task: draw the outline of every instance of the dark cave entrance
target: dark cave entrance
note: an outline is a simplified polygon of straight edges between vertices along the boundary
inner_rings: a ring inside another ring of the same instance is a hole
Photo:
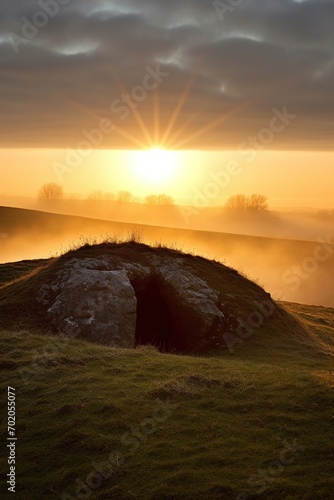
[[[177,351],[177,347],[174,342],[175,334],[175,329],[173,326],[173,320],[167,303],[161,292],[158,279],[151,276],[148,280],[137,281],[131,282],[135,291],[137,300],[137,314],[135,340],[135,346],[142,345],[151,345],[156,346],[161,352],[168,352]]]

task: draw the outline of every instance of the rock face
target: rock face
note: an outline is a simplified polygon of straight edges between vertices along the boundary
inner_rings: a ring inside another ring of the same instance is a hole
[[[172,337],[172,342],[177,350],[189,352],[193,349],[194,345],[199,346],[207,340],[226,331],[227,324],[230,320],[230,314],[227,306],[220,300],[218,292],[212,288],[208,286],[205,280],[197,276],[183,265],[182,260],[173,260],[168,262],[156,262],[157,277],[160,287],[160,292],[164,301],[168,305],[174,327]]]
[[[110,346],[131,348],[139,344],[152,344],[165,351],[172,352],[201,352],[221,346],[223,335],[232,332],[238,325],[236,314],[232,311],[227,297],[222,294],[220,290],[212,286],[189,265],[190,260],[165,253],[142,252],[138,258],[122,258],[122,252],[113,254],[98,255],[98,257],[72,258],[66,260],[53,276],[51,282],[40,287],[38,294],[38,302],[46,308],[48,321],[56,333],[78,338],[82,338]]]
[[[93,270],[86,267],[84,261],[80,269],[73,261],[73,268],[59,275],[59,281],[52,285],[51,290],[46,287],[42,288],[41,300],[48,303],[47,297],[50,291],[56,293],[56,299],[48,310],[52,325],[56,327],[58,333],[62,332],[70,337],[81,337],[94,340],[100,343],[112,346],[127,347],[134,347],[134,333],[136,325],[136,318],[137,302],[134,290],[125,271],[107,271]]]

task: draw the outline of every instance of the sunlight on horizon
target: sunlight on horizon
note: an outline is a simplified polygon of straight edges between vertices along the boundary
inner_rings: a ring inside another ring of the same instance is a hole
[[[214,151],[164,150],[159,147],[152,150],[95,150],[72,167],[68,169],[60,179],[56,176],[53,166],[55,162],[66,166],[71,164],[69,160],[69,150],[61,149],[25,149],[19,150],[1,149],[0,154],[0,195],[5,196],[20,196],[35,197],[41,185],[48,182],[60,182],[69,198],[85,198],[91,191],[100,190],[108,192],[131,191],[135,196],[144,197],[148,195],[164,193],[173,197],[177,204],[191,204],[200,193],[217,191],[217,196],[210,196],[209,204],[215,205],[224,204],[229,196],[239,193],[247,194],[260,193],[267,196],[271,207],[309,207],[329,209],[333,208],[333,174],[332,167],[334,156],[332,152],[259,151],[254,161],[249,163],[238,151]],[[219,192],[211,183],[223,182],[223,172],[228,168],[229,162],[237,162],[240,166],[240,175],[231,176],[229,182],[219,185]],[[221,180],[215,180],[220,172]]]
[[[133,172],[138,181],[147,183],[155,187],[159,186],[164,187],[164,185],[174,181],[177,171],[181,165],[180,158],[177,152],[156,147],[148,150],[140,151],[136,151],[130,154],[130,161]]]

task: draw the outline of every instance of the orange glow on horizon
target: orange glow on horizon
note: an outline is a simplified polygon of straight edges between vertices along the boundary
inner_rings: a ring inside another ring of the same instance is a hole
[[[161,148],[161,143],[156,142],[153,150],[139,148],[135,150],[95,150],[84,158],[75,168],[69,168],[60,179],[56,176],[53,166],[55,162],[66,165],[68,151],[59,149],[29,149],[16,150],[4,149],[0,151],[0,194],[3,198],[2,205],[11,202],[4,197],[36,197],[40,186],[48,182],[59,182],[63,187],[67,197],[85,199],[91,191],[98,190],[116,193],[123,190],[132,192],[135,196],[144,197],[150,194],[166,194],[173,197],[176,203],[190,205],[195,203],[201,193],[218,193],[215,197],[209,196],[208,205],[223,205],[229,196],[240,193],[246,194],[259,193],[267,196],[271,208],[305,208],[333,209],[333,170],[334,152],[274,151],[259,151],[253,162],[247,163],[239,151],[186,151]],[[240,174],[233,177],[217,190],[212,184],[216,175],[224,171],[230,162],[237,162],[240,166]]]

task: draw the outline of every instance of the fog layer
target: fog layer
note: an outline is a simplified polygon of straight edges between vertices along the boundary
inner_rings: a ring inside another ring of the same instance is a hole
[[[134,233],[145,243],[156,244],[164,244],[220,261],[237,269],[251,279],[256,281],[277,299],[296,302],[334,307],[333,281],[334,271],[334,244],[333,219],[331,214],[283,214],[271,213],[255,214],[245,213],[241,216],[221,209],[216,209],[216,217],[205,217],[205,211],[193,214],[193,221],[186,222],[184,210],[176,207],[141,207],[141,213],[131,205],[122,207],[117,213],[120,222],[114,222],[9,208],[0,208],[0,263],[49,257],[57,255],[84,242],[88,238],[91,242],[95,237],[99,241],[109,235],[126,239]],[[136,224],[137,218],[141,220],[146,219],[147,224]],[[161,227],[171,225],[178,223],[180,228]],[[156,222],[160,220],[160,226],[155,227],[148,225]],[[91,214],[95,216],[100,209],[91,210]],[[201,230],[194,230],[195,222]],[[133,218],[134,222],[121,222]],[[230,234],[243,232],[247,234]]]

